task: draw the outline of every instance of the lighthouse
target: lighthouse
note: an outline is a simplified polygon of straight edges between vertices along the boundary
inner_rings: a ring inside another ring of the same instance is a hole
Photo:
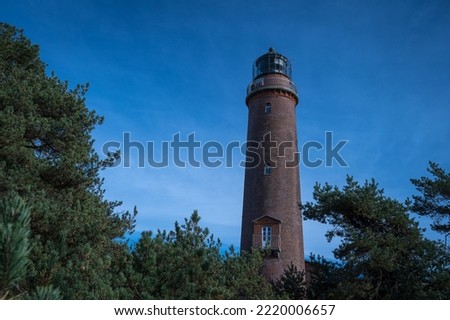
[[[300,270],[305,270],[302,223],[302,215],[299,207],[300,197],[299,159],[296,123],[296,107],[299,101],[297,89],[292,79],[292,69],[290,61],[271,47],[268,52],[255,60],[253,67],[253,79],[247,88],[246,104],[248,109],[247,143],[241,237],[241,250],[249,251],[253,248],[264,249],[266,253],[262,270],[263,275],[268,279],[278,279],[285,269],[292,263]]]

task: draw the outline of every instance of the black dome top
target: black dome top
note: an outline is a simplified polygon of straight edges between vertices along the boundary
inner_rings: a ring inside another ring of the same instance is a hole
[[[271,47],[268,52],[263,55],[256,60],[254,64],[253,71],[253,78],[255,79],[260,76],[266,74],[271,74],[275,73],[282,74],[291,79],[292,68],[291,64],[287,58],[281,54],[277,53],[275,49]]]

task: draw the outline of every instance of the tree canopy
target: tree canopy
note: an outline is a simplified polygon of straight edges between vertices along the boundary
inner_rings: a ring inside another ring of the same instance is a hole
[[[86,107],[84,97],[88,86],[79,85],[70,90],[68,83],[61,81],[53,74],[47,75],[46,66],[40,59],[38,46],[33,44],[15,27],[2,23],[0,27],[0,197],[20,196],[30,207],[30,241],[33,245],[29,254],[30,263],[26,277],[20,285],[16,286],[16,294],[30,293],[38,286],[53,286],[60,288],[63,298],[120,298],[120,284],[110,271],[119,265],[114,259],[128,249],[125,244],[114,241],[133,229],[134,213],[117,213],[113,211],[120,203],[106,201],[103,197],[102,180],[99,176],[99,171],[107,166],[110,159],[101,160],[93,148],[91,130],[104,120]]]
[[[423,177],[416,179],[410,179],[413,184],[422,195],[414,195],[413,198],[414,202],[412,208],[413,211],[421,215],[431,217],[434,221],[431,227],[435,231],[446,234],[450,232],[450,173],[448,173],[436,163],[430,161],[428,171],[431,174],[433,178]]]
[[[408,215],[409,206],[387,197],[374,180],[368,181],[361,185],[348,176],[346,185],[341,189],[328,184],[322,185],[316,184],[313,194],[314,202],[308,202],[302,206],[305,218],[329,224],[331,228],[326,234],[328,240],[338,237],[341,241],[333,253],[336,261],[327,261],[320,257],[312,257],[313,270],[317,271],[316,282],[323,291],[315,290],[317,296],[321,298],[389,299],[450,298],[450,290],[449,260],[442,245],[424,238],[423,231],[417,222]]]
[[[220,252],[221,243],[209,234],[209,230],[200,226],[200,217],[196,211],[181,225],[175,222],[174,231],[160,231],[154,236],[149,232],[144,232],[133,250],[135,276],[139,279],[136,283],[136,299],[267,299],[273,297],[270,286],[259,272],[262,262],[262,254],[257,251],[241,255],[234,254],[233,248],[222,256]]]

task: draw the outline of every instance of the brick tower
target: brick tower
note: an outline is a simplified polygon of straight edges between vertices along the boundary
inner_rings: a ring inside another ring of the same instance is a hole
[[[248,87],[246,101],[249,111],[248,122],[245,179],[241,239],[241,250],[248,251],[252,248],[262,248],[269,249],[265,259],[262,272],[266,278],[277,279],[291,262],[301,270],[305,270],[303,243],[302,216],[298,205],[300,201],[299,162],[298,153],[295,109],[299,100],[295,84],[291,80],[291,64],[287,58],[270,48],[268,52],[257,59],[253,67],[253,80]]]

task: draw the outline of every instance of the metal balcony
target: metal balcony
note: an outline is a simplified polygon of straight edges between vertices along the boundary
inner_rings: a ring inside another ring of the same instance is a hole
[[[252,243],[252,247],[257,248],[265,249],[269,249],[275,251],[281,251],[281,239],[280,235],[271,235],[266,243],[263,244],[262,237],[262,235],[258,234],[253,234]]]
[[[277,89],[287,91],[293,94],[298,98],[297,87],[292,81],[287,78],[281,78],[277,77],[277,78],[264,77],[262,78],[258,78],[248,85],[247,90],[247,97],[254,93],[258,91],[272,89]]]

